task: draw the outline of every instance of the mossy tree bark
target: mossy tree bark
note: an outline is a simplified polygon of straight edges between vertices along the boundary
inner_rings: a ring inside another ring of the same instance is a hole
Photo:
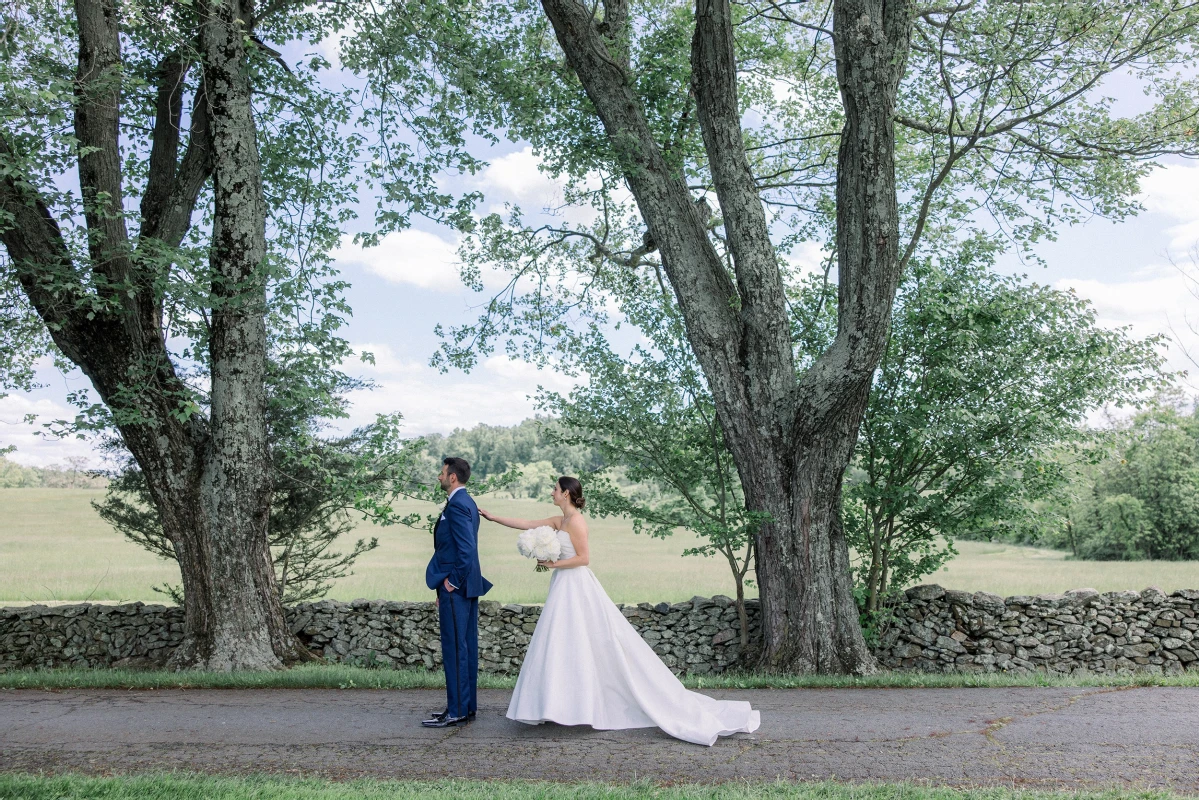
[[[756,534],[757,572],[763,611],[762,668],[789,672],[864,673],[876,669],[859,624],[840,513],[841,482],[857,436],[874,370],[883,354],[899,272],[893,109],[911,38],[913,7],[905,0],[835,0],[834,11],[838,73],[846,115],[838,164],[839,325],[836,342],[797,382],[783,281],[760,196],[746,156],[738,107],[732,19],[729,0],[697,0],[691,62],[696,110],[732,256],[732,275],[716,251],[680,171],[672,167],[652,135],[621,47],[627,15],[621,1],[604,2],[604,22],[598,23],[590,7],[572,0],[541,0],[559,42],[603,124],[678,299],[690,343],[704,371],[751,510],[772,517]]]
[[[22,288],[63,354],[83,371],[110,412],[123,441],[143,471],[163,527],[179,558],[185,598],[186,637],[173,659],[174,667],[227,671],[276,669],[299,652],[285,624],[270,558],[266,529],[271,497],[270,466],[266,429],[265,205],[251,102],[245,43],[254,13],[249,2],[204,2],[196,6],[202,82],[194,94],[186,147],[182,145],[180,125],[189,63],[184,43],[163,58],[158,71],[156,118],[136,242],[127,231],[120,144],[122,69],[119,5],[115,0],[76,0],[79,47],[74,123],[79,146],[78,169],[88,241],[87,259],[74,259],[54,215],[34,187],[13,169],[0,176],[0,208],[8,219],[0,235]],[[210,179],[214,201],[208,352],[212,374],[207,417],[172,362],[163,325],[163,276],[190,226],[199,195]],[[0,131],[0,160],[13,165],[19,160],[11,142]]]

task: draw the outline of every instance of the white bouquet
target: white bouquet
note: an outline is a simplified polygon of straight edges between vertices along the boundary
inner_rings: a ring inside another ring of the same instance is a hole
[[[518,551],[527,558],[535,559],[539,561],[556,561],[561,554],[561,544],[556,530],[548,526],[541,526],[520,533],[517,542]],[[538,564],[535,570],[539,572],[547,571],[546,567]]]

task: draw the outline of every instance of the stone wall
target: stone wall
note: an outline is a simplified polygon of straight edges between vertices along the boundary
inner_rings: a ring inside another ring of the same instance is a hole
[[[62,667],[146,666],[163,664],[183,637],[183,609],[175,607],[137,603],[117,605],[89,604],[0,608],[0,673],[18,669]]]
[[[1172,673],[1199,667],[1199,590],[1181,590],[1168,595],[1158,589],[1101,593],[1091,589],[1080,589],[1057,595],[999,597],[985,592],[968,593],[929,585],[907,589],[905,602],[875,649],[882,666],[897,670],[994,672],[1042,670],[1063,673],[1114,673],[1127,672]]]
[[[1168,596],[1157,589],[1102,594],[1085,588],[1060,595],[1001,597],[983,592],[969,593],[928,585],[909,589],[875,650],[883,667],[902,670],[937,671],[1175,672],[1199,668],[1199,590],[1179,591]],[[135,603],[123,605],[36,606],[0,609],[0,672],[41,667],[154,666],[163,664],[183,637],[181,608]],[[441,667],[436,611],[431,603],[357,600],[351,603],[324,601],[287,608],[288,624],[301,641],[328,661],[378,667]],[[735,605],[729,598],[720,596],[684,602],[620,606],[621,612],[674,671],[694,674],[718,673],[737,665],[741,653]],[[516,674],[541,608],[484,602],[480,603],[480,667],[487,673]],[[758,638],[758,603],[747,602],[751,640]]]
[[[87,604],[51,607],[0,608],[0,672],[30,668],[116,666],[147,667],[162,665],[182,639],[183,613],[181,608],[135,603],[115,606]],[[358,600],[348,603],[327,600],[293,606],[285,611],[290,628],[305,645],[328,661],[366,666],[441,668],[437,613],[432,603]],[[709,598],[696,597],[687,602],[619,606],[622,613],[673,670],[695,674],[722,672],[736,662],[741,652],[735,603],[725,596]],[[518,670],[542,607],[538,606],[480,602],[480,670],[513,676]],[[757,600],[747,601],[751,636],[757,637]]]

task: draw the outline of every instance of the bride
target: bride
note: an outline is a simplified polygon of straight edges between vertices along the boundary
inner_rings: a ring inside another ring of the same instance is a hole
[[[563,549],[559,560],[539,563],[554,570],[545,604],[533,634],[506,715],[511,719],[534,725],[549,721],[565,725],[589,725],[599,730],[657,727],[678,739],[711,746],[721,736],[757,730],[761,715],[744,701],[720,701],[687,690],[613,604],[589,567],[588,525],[581,512],[585,502],[579,480],[564,476],[555,483],[552,496],[562,515],[535,521],[498,517],[480,508],[481,517],[520,531],[546,525],[556,529]]]

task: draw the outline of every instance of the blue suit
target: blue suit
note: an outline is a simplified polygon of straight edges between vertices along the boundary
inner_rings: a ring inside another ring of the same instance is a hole
[[[447,690],[447,711],[451,717],[463,717],[477,710],[478,638],[478,599],[493,586],[481,574],[477,547],[480,519],[477,506],[463,488],[455,492],[446,505],[434,529],[434,553],[426,571],[426,586],[438,593],[441,642]],[[446,580],[455,588],[452,592],[443,588]]]

